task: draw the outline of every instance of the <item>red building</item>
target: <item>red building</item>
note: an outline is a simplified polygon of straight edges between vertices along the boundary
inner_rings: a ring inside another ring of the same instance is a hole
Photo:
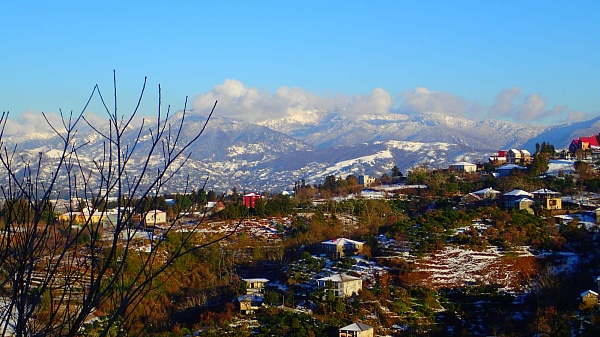
[[[254,208],[257,200],[261,199],[262,196],[258,194],[252,193],[248,193],[250,194],[245,194],[243,197],[244,205],[248,208]]]
[[[581,137],[578,139],[574,139],[570,145],[569,150],[574,153],[578,150],[587,150],[592,148],[596,148],[600,146],[599,141],[598,143],[598,139],[595,135],[593,136],[585,137]]]

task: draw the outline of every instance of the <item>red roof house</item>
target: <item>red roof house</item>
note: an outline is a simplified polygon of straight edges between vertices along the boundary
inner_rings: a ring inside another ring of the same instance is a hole
[[[593,147],[600,147],[597,136],[595,135],[593,136],[585,137],[581,137],[578,139],[574,139],[570,145],[568,149],[572,152],[576,152],[578,150],[585,150],[589,149]]]

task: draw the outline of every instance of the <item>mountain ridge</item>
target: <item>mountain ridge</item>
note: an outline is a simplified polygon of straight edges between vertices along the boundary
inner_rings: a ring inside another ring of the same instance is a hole
[[[498,150],[515,147],[535,150],[535,143],[547,142],[559,149],[567,147],[571,139],[596,133],[600,128],[600,117],[576,123],[546,126],[510,123],[492,120],[475,121],[439,113],[426,113],[410,115],[397,114],[348,116],[337,110],[320,111],[310,110],[305,117],[291,116],[254,123],[213,115],[202,136],[189,148],[190,156],[183,173],[194,182],[204,181],[206,177],[210,177],[208,188],[222,191],[236,187],[240,189],[278,191],[291,188],[295,181],[303,179],[310,183],[320,183],[326,175],[345,176],[349,174],[363,174],[378,176],[388,173],[395,164],[403,171],[419,166],[443,168],[457,161],[483,162]],[[18,151],[24,160],[34,160],[42,152],[48,168],[57,162],[56,146],[60,143],[57,137],[35,135],[4,136],[3,141],[6,146],[18,144]],[[91,170],[94,159],[102,155],[104,148],[100,137],[91,130],[79,132],[79,137],[89,143],[80,155],[84,166]],[[186,117],[181,135],[183,141],[191,139],[205,124],[206,116],[191,111]],[[123,134],[123,141],[133,144],[138,131],[133,128]],[[183,178],[173,179],[168,188],[177,193],[185,183]],[[149,148],[147,136],[138,143],[139,149]],[[176,126],[182,114],[175,114],[171,123]],[[140,163],[144,161],[134,155],[132,163]],[[133,171],[141,172],[139,167],[132,166]],[[158,160],[150,165],[160,165]]]

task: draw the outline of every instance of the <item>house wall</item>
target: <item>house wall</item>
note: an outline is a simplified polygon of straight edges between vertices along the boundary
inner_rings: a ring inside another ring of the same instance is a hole
[[[244,205],[248,208],[254,208],[255,206],[256,201],[261,198],[261,196],[256,194],[247,194],[249,195],[244,195],[243,198]]]
[[[545,203],[545,208],[551,210],[558,210],[562,209],[562,199],[560,198],[546,198]]]
[[[599,297],[595,295],[590,293],[588,294],[582,298],[582,302],[585,307],[590,308],[595,307],[598,305]]]
[[[518,202],[516,208],[519,210],[525,210],[531,214],[535,213],[534,212],[532,206],[534,205],[530,202],[527,202],[523,201],[519,203]]]
[[[251,314],[258,310],[262,307],[262,303],[263,299],[262,296],[258,295],[245,295],[247,296],[242,296],[238,298],[240,313],[245,314]]]
[[[167,222],[166,216],[166,212],[158,211],[151,211],[146,214],[145,219],[145,223],[150,225],[156,223],[163,223]]]
[[[245,314],[251,314],[260,308],[258,306],[254,306],[251,301],[243,301],[239,303],[240,305],[240,313]]]
[[[460,164],[462,165],[451,165],[450,168],[451,169],[455,171],[461,172],[470,173],[476,172],[477,166],[475,165],[464,165]]]
[[[265,289],[265,283],[261,282],[247,282],[246,287],[246,289],[247,293],[260,292]]]
[[[363,244],[361,243],[357,244],[349,244],[344,247],[345,250],[350,251],[345,254],[349,255],[350,253],[353,255],[359,254],[362,253],[363,249]]]
[[[73,224],[83,224],[89,221],[90,223],[95,224],[100,223],[104,218],[99,211],[90,216],[89,215],[85,215],[81,213],[74,213],[72,214],[68,213],[62,214],[58,216],[59,221],[67,223],[73,220]]]
[[[321,244],[321,248],[324,253],[331,258],[336,259],[341,258],[345,256],[350,256],[354,255],[359,254],[363,251],[363,243],[357,244],[348,243],[344,245],[340,243],[336,245],[328,244]]]
[[[359,279],[357,280],[348,281],[338,284],[338,292],[344,296],[345,297],[349,297],[356,293],[357,295],[360,290],[362,290],[362,280]]]
[[[365,187],[369,187],[373,185],[375,183],[376,179],[377,178],[371,177],[370,177],[367,175],[360,175],[359,174],[358,179],[359,184]]]

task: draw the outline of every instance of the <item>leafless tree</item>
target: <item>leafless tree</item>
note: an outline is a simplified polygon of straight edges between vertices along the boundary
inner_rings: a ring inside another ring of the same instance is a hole
[[[202,222],[184,231],[177,216],[158,230],[142,233],[142,228],[134,225],[134,214],[141,200],[152,200],[156,206],[156,199],[171,179],[182,174],[189,158],[191,146],[201,137],[216,107],[216,102],[202,127],[190,138],[183,137],[188,110],[171,115],[170,107],[163,112],[159,85],[157,119],[134,127],[146,85],[145,79],[135,110],[123,116],[118,109],[116,75],[114,81],[113,104],[109,104],[96,84],[81,113],[61,114],[63,125],[55,125],[43,114],[46,121],[60,141],[60,157],[49,159],[41,153],[33,160],[22,154],[18,146],[8,144],[4,137],[8,113],[0,115],[0,173],[5,179],[0,188],[3,201],[0,238],[0,336],[74,336],[80,334],[88,319],[96,313],[102,316],[102,327],[95,332],[101,336],[107,336],[127,327],[128,318],[144,297],[163,282],[170,272],[169,267],[180,257],[230,236],[235,230],[204,242],[197,240],[193,232]],[[69,217],[67,221],[57,221],[55,208],[59,199],[84,201],[83,209]],[[92,99],[99,100],[106,112],[108,125],[94,125],[86,114]],[[78,133],[78,128],[91,128],[95,137],[102,138],[101,151],[94,153],[90,150],[92,143]],[[110,215],[102,205],[109,199],[117,201],[116,213]],[[140,233],[147,235],[145,247],[138,243]],[[194,185],[186,178],[185,190],[190,192]],[[134,132],[134,137],[125,136]]]

